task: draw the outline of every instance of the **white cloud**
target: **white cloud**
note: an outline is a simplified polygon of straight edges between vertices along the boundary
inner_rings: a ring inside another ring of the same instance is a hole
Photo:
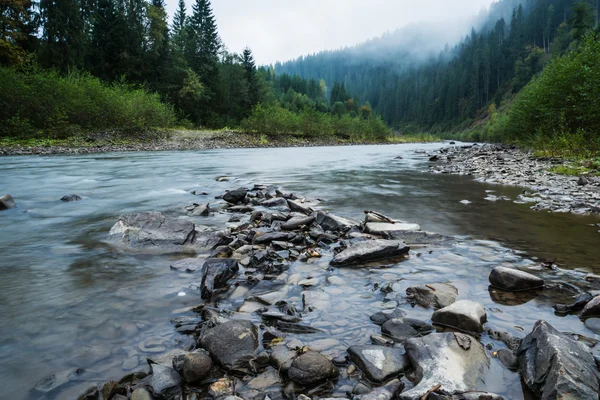
[[[213,0],[212,5],[222,39],[230,51],[241,52],[246,45],[253,50],[257,63],[264,64],[291,59],[306,54],[353,45],[415,22],[426,21],[454,25],[457,20],[466,20],[490,5],[495,0],[369,0]],[[172,16],[177,6],[178,0],[167,0],[168,11]],[[186,0],[189,14],[195,0]],[[465,33],[470,29],[465,25]]]

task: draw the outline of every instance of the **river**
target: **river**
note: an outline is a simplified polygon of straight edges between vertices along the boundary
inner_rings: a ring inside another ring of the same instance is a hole
[[[523,337],[538,318],[545,318],[558,329],[597,338],[575,316],[557,317],[550,307],[556,299],[546,294],[520,305],[495,301],[489,296],[487,278],[492,265],[528,266],[539,265],[539,259],[555,260],[562,269],[600,272],[599,217],[564,214],[535,213],[527,205],[483,199],[490,193],[514,199],[523,189],[478,183],[468,177],[427,173],[428,159],[414,149],[438,149],[440,144],[406,144],[402,145],[265,149],[238,149],[172,152],[114,153],[90,155],[0,157],[0,194],[11,193],[19,208],[0,212],[0,398],[31,399],[43,397],[29,389],[48,375],[71,368],[86,368],[86,372],[72,383],[44,398],[74,398],[89,386],[102,381],[118,378],[132,369],[143,368],[145,358],[189,343],[189,338],[175,333],[168,319],[180,315],[192,315],[187,309],[201,302],[198,292],[191,286],[198,279],[169,270],[169,262],[180,256],[132,254],[111,247],[103,241],[120,214],[141,211],[161,211],[170,215],[185,215],[184,206],[203,199],[188,193],[192,190],[206,191],[211,199],[229,189],[266,182],[310,198],[324,199],[320,206],[337,214],[359,219],[366,208],[421,225],[424,230],[462,237],[455,247],[413,257],[391,270],[340,270],[338,274],[348,288],[331,288],[332,308],[313,322],[327,333],[313,335],[306,343],[315,347],[332,338],[338,343],[322,350],[332,355],[347,345],[367,343],[369,334],[378,332],[378,327],[369,325],[368,316],[379,308],[389,308],[391,300],[372,288],[373,283],[393,282],[398,304],[405,288],[414,283],[448,281],[459,287],[459,298],[480,301],[488,312],[489,324]],[[525,399],[517,374],[507,371],[494,360],[499,379],[489,388],[512,399]],[[321,264],[294,265],[289,274],[323,277],[326,272]],[[195,217],[196,223],[221,229],[230,216],[218,215],[209,218]],[[58,199],[73,192],[83,197],[81,202],[63,203]],[[411,316],[429,321],[431,311],[414,309]],[[237,308],[244,300],[233,297],[219,306]],[[214,177],[224,175],[232,177],[230,182],[217,182]],[[292,299],[298,292],[290,289]]]

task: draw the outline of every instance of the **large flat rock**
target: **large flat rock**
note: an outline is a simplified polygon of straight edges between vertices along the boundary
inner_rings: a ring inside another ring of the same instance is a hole
[[[458,290],[455,286],[445,283],[434,283],[430,284],[418,285],[409,287],[406,291],[407,297],[411,303],[415,305],[417,304],[423,307],[428,308],[440,309],[448,306],[455,302],[458,294]]]
[[[563,400],[588,399],[598,399],[600,374],[596,366],[595,360],[588,347],[578,342],[569,336],[558,331],[545,321],[537,321],[531,333],[523,339],[517,351],[520,367],[524,381],[537,397],[543,400],[559,399]]]
[[[347,248],[334,256],[330,263],[333,266],[345,266],[371,262],[394,258],[407,254],[410,249],[404,242],[391,240],[380,239],[376,240],[368,240],[352,244]]]
[[[468,300],[461,300],[434,312],[432,316],[432,323],[468,332],[472,332],[479,333],[483,332],[483,325],[487,320],[487,315],[482,305],[476,302]]]
[[[111,229],[107,238],[113,242],[122,243],[134,248],[143,248],[178,247],[190,245],[194,242],[195,236],[195,226],[193,222],[183,219],[167,217],[159,212],[143,212],[120,216],[118,221]]]
[[[233,320],[216,326],[205,331],[201,338],[199,343],[202,348],[208,350],[213,360],[227,370],[232,370],[246,372],[249,360],[253,358],[259,346],[258,328],[251,322],[243,320]]]
[[[410,363],[404,355],[404,351],[395,348],[371,345],[353,346],[348,349],[348,353],[351,359],[365,375],[372,382],[380,383],[398,375],[411,367]]]
[[[333,214],[322,212],[318,212],[316,217],[316,221],[325,231],[340,232],[344,232],[359,224],[358,222],[345,218],[337,216]]]
[[[496,267],[491,271],[489,278],[491,285],[500,289],[507,291],[520,291],[537,289],[543,287],[544,283],[543,279],[529,273],[517,269],[502,267]]]
[[[397,223],[374,222],[369,222],[365,224],[365,232],[372,234],[391,238],[395,238],[395,234],[401,234],[408,231],[420,231],[421,229],[420,225],[412,223],[396,222]]]
[[[457,394],[469,391],[484,390],[485,381],[489,374],[490,362],[482,344],[474,337],[465,334],[449,332],[445,333],[436,333],[420,338],[409,339],[405,344],[405,349],[414,369],[417,385],[411,389],[400,394],[398,398],[402,400],[420,400],[432,388],[440,384],[444,391],[450,394]]]

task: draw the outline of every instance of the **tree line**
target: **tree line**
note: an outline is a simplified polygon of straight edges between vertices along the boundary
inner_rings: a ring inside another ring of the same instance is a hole
[[[31,99],[30,93],[44,89],[43,84],[54,74],[82,82],[88,73],[90,80],[85,84],[93,86],[99,81],[108,88],[118,86],[120,94],[130,85],[149,94],[157,93],[167,107],[171,107],[181,125],[217,128],[239,126],[256,111],[283,109],[296,115],[309,112],[327,114],[327,118],[347,116],[353,119],[377,119],[368,104],[360,104],[346,93],[330,101],[325,81],[285,74],[276,74],[273,68],[257,67],[251,50],[247,48],[240,54],[229,52],[219,37],[217,23],[209,0],[196,0],[189,11],[181,0],[170,25],[163,0],[12,0],[0,2],[0,65],[14,71],[0,74],[0,78],[22,80],[20,99]],[[32,123],[30,117],[23,123],[23,114],[32,115],[23,107],[17,107],[6,97],[2,102],[9,107],[0,114],[4,119],[17,120],[18,124]],[[69,120],[76,111],[70,106],[61,111],[60,104],[55,104],[56,113]],[[301,134],[306,128],[301,122],[286,133]],[[44,79],[32,79],[30,74],[46,74]],[[6,80],[0,87],[17,89]],[[380,127],[388,132],[387,127],[381,122]],[[153,98],[149,103],[156,105]]]

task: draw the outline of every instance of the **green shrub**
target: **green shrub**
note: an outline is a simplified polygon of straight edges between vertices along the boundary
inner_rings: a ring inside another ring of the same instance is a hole
[[[151,93],[144,89],[121,83],[107,84],[84,72],[75,71],[63,76],[54,71],[34,68],[24,71],[11,68],[0,68],[0,136],[10,136],[29,137],[33,135],[61,138],[70,136],[79,131],[117,130],[125,133],[153,128],[162,128],[174,126],[176,122],[175,112],[171,106],[163,104],[157,94]]]

